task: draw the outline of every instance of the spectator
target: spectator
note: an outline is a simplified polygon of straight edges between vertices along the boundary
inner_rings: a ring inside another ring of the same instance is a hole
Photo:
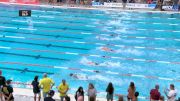
[[[48,78],[46,72],[43,76],[43,78],[44,79],[40,80],[40,82],[39,86],[43,88],[43,97],[45,98],[46,97],[48,93],[54,85],[54,81],[52,79]]]
[[[175,89],[175,88],[174,84],[170,84],[170,90],[168,89],[164,91],[166,96],[167,96],[167,98],[168,100],[166,101],[175,101],[177,92]]]
[[[87,93],[88,97],[88,101],[96,101],[96,98],[97,92],[93,84],[91,83],[89,83],[88,92]]]
[[[180,11],[180,0],[179,0],[178,5],[178,11]]]
[[[36,98],[38,94],[38,101],[40,101],[41,98],[39,85],[38,76],[35,76],[34,79],[31,84],[33,86],[34,100],[35,101],[36,101]]]
[[[7,80],[6,83],[6,85],[3,85],[2,90],[5,100],[6,101],[14,101],[13,93],[13,89],[11,85],[11,81],[13,80]]]
[[[52,97],[54,96],[55,92],[52,90],[51,89],[48,93],[48,97],[44,98],[44,101],[55,101]]]
[[[129,3],[135,3],[135,0],[129,0]]]
[[[150,101],[159,100],[160,100],[160,97],[161,95],[159,91],[159,85],[155,85],[155,89],[152,89],[150,92]]]
[[[67,95],[67,93],[69,89],[69,87],[65,80],[62,80],[62,83],[59,85],[58,90],[60,94],[60,97],[61,101],[65,101],[64,100]]]
[[[1,101],[3,101],[3,94],[1,90],[2,90],[3,85],[7,84],[6,83],[6,80],[4,76],[2,76],[2,71],[0,69],[0,97]]]
[[[127,100],[129,101],[133,101],[131,100],[135,97],[134,93],[135,95],[136,88],[135,87],[134,82],[130,82],[130,84],[128,90]]]
[[[123,9],[127,8],[126,7],[127,0],[122,0]]]
[[[139,92],[135,92],[134,97],[132,100],[133,101],[138,101]]]
[[[123,96],[119,96],[118,101],[124,101]]]
[[[78,101],[84,101],[84,97],[83,96],[79,96],[77,100]]]
[[[80,101],[84,101],[84,92],[82,87],[79,87],[77,91],[76,92],[75,97],[76,101]],[[82,99],[83,100],[81,100],[81,99]]]
[[[106,98],[107,96],[107,101],[111,101],[109,100],[113,101],[114,88],[112,83],[111,82],[107,85],[109,86],[106,88],[107,95]]]

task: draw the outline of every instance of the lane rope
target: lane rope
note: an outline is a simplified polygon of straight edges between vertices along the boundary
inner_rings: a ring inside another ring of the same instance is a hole
[[[164,77],[153,76],[149,75],[143,75],[137,74],[127,73],[129,74],[115,72],[109,71],[98,71],[96,70],[82,69],[69,67],[57,66],[44,65],[40,64],[32,64],[20,62],[14,62],[0,61],[1,64],[6,64],[17,65],[30,66],[41,67],[54,68],[68,70],[77,71],[81,71],[95,73],[109,74],[113,75],[117,75],[123,77],[131,77],[142,78],[154,80],[154,79],[157,80],[172,81],[176,82],[180,82],[180,79],[176,79]]]

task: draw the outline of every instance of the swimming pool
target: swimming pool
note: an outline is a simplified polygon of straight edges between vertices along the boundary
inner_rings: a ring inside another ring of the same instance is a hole
[[[86,90],[90,82],[94,83],[99,93],[98,96],[105,97],[105,90],[109,82],[113,83],[115,87],[115,93],[127,94],[127,89],[130,82],[134,80],[138,92],[139,90],[141,98],[149,96],[149,90],[153,88],[156,83],[160,84],[160,90],[163,94],[163,90],[168,87],[170,83],[174,83],[176,88],[180,90],[180,74],[179,70],[180,62],[180,14],[175,14],[161,13],[133,12],[94,10],[89,10],[60,8],[47,8],[27,6],[7,5],[1,4],[0,7],[0,55],[0,69],[2,69],[5,76],[12,79],[17,82],[23,82],[30,83],[36,74],[42,77],[42,73],[47,72],[50,77],[54,79],[57,87],[62,79],[66,79],[71,88],[70,93],[74,94],[75,91],[81,84]],[[32,9],[32,17],[18,17],[18,9]],[[82,76],[80,80],[74,79],[69,76],[70,73],[75,73]],[[27,87],[20,85],[15,85],[19,87]],[[98,73],[94,71],[100,71]]]

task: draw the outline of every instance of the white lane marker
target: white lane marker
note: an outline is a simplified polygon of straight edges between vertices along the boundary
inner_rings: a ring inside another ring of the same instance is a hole
[[[93,70],[83,69],[81,69],[81,71],[91,72],[95,72]]]
[[[75,43],[79,43],[83,44],[87,42],[74,41],[72,42]]]
[[[20,28],[18,29],[29,30],[36,30],[38,29],[26,28]]]
[[[4,26],[0,26],[0,28],[5,28],[14,29],[18,29],[15,27],[10,27]]]
[[[155,24],[163,24],[161,23],[152,23]]]
[[[102,57],[99,55],[92,55],[94,54],[88,56],[98,57]]]
[[[93,28],[97,26],[89,25],[84,25],[87,27],[92,27]]]
[[[174,26],[178,26],[180,24],[170,24],[168,25]]]
[[[105,45],[107,44],[101,43],[94,43],[97,45]]]
[[[4,37],[11,38],[16,38],[21,39],[25,39],[25,37],[12,36],[6,36]]]
[[[173,31],[171,32],[179,33],[180,31]]]
[[[145,47],[135,46],[133,47],[136,48],[145,49]]]
[[[122,59],[120,57],[116,57],[112,56],[111,58],[118,59]]]
[[[136,29],[139,30],[148,30],[146,29]]]
[[[81,34],[91,35],[93,33],[81,32]]]
[[[115,45],[113,46],[124,48],[126,46],[122,45]]]
[[[166,31],[164,30],[153,30],[156,31]]]
[[[35,23],[46,24],[46,22],[38,22],[34,21],[31,23]]]
[[[155,38],[153,39],[160,40],[167,40],[164,38]]]
[[[13,20],[11,21],[18,22],[26,22],[28,21],[18,20]]]
[[[134,59],[134,61],[147,61],[144,59]]]
[[[170,64],[170,62],[166,61],[157,61],[155,62],[161,63]]]
[[[177,19],[175,18],[166,18],[169,19]]]
[[[52,16],[40,16],[38,17],[47,18],[55,18]]]
[[[79,55],[79,53],[77,53],[65,52],[65,54],[75,55]]]
[[[33,17],[38,17],[40,16],[34,15],[30,15]]]
[[[162,48],[155,48],[153,49],[160,50],[166,50],[168,49]]]
[[[113,74],[118,75],[120,73],[109,71],[105,72],[108,74]]]
[[[70,67],[66,67],[58,66],[54,66],[54,68],[66,69],[68,69]]]
[[[173,81],[173,79],[169,78],[159,77],[160,80],[164,80]]]
[[[11,47],[8,47],[0,46],[0,48],[7,49],[11,49]]]
[[[146,78],[146,76],[142,75],[131,74],[131,76],[136,77]]]

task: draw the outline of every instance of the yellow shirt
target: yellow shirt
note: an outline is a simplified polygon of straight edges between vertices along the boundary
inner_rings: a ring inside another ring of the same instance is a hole
[[[42,87],[43,87],[43,92],[49,92],[51,88],[51,85],[55,84],[54,83],[54,81],[52,79],[48,78],[42,78],[44,79],[40,80],[40,82],[39,86]]]
[[[64,84],[60,84],[58,88],[59,92],[60,90],[60,95],[61,96],[66,96],[66,92],[65,94],[63,93],[61,93],[62,92],[64,92],[68,90],[69,88],[68,84],[62,85]]]

